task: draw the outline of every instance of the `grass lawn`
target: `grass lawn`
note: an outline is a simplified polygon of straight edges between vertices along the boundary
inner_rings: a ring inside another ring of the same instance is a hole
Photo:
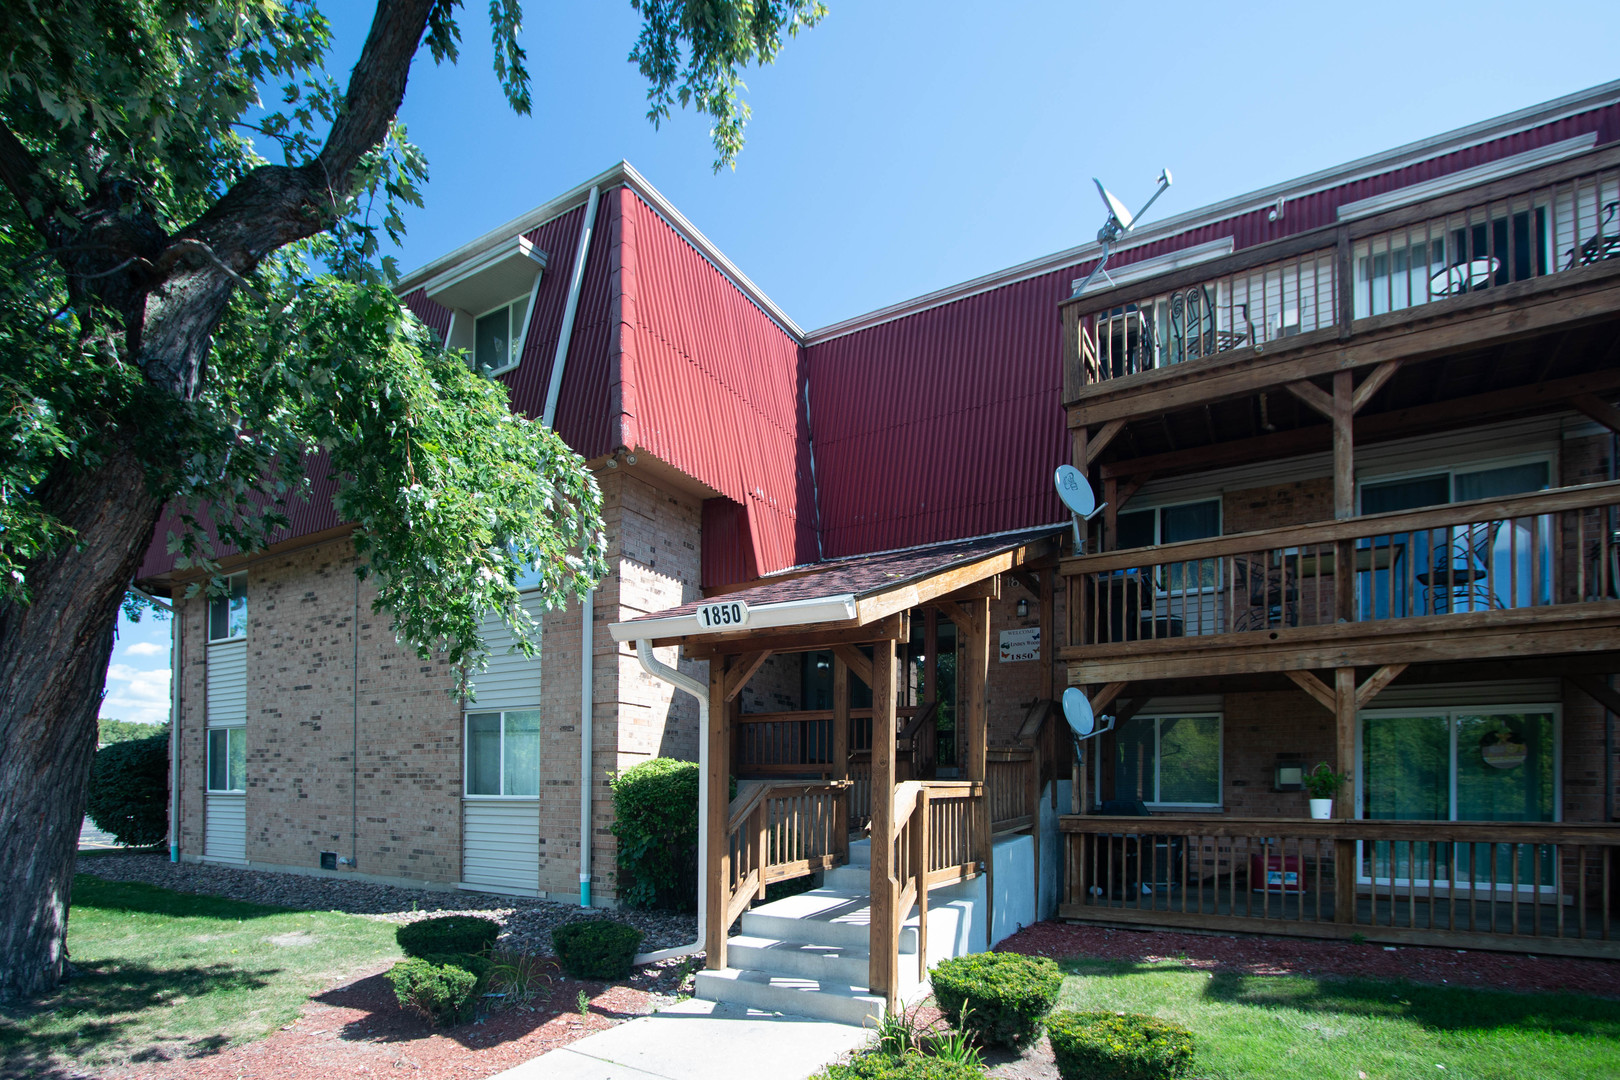
[[[1066,976],[1057,1008],[1143,1012],[1181,1023],[1193,1032],[1198,1052],[1194,1076],[1223,1079],[1294,1077],[1390,1080],[1397,1078],[1584,1078],[1620,1077],[1620,1002],[1568,994],[1527,994],[1374,980],[1252,975],[1194,970],[1173,961],[1153,964],[1087,959],[1061,960]]]
[[[295,1019],[306,1001],[333,981],[367,966],[399,958],[392,924],[336,913],[302,912],[78,875],[74,882],[68,944],[76,975],[57,994],[27,1010],[0,1010],[0,1075],[46,1075],[66,1061],[89,1070],[115,1063],[193,1054],[260,1037]]]

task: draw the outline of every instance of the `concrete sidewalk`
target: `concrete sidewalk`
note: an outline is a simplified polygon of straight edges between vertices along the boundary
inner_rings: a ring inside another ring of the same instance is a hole
[[[870,1040],[873,1030],[806,1018],[751,1010],[735,1005],[693,999],[584,1038],[497,1075],[490,1080],[801,1080]]]

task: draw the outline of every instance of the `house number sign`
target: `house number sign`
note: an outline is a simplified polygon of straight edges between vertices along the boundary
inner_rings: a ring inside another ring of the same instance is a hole
[[[700,627],[705,630],[714,630],[744,627],[748,620],[748,608],[744,601],[726,601],[706,604],[698,608],[696,614]]]

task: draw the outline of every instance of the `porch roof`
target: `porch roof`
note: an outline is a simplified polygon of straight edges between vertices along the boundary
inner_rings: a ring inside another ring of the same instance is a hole
[[[609,631],[618,642],[649,638],[660,644],[683,641],[735,639],[763,629],[779,634],[801,627],[825,630],[862,627],[951,594],[1057,551],[1057,540],[1068,526],[1057,525],[833,561],[765,580],[745,588],[612,624]],[[698,609],[722,601],[742,601],[748,608],[748,621],[741,630],[708,631],[699,623]]]

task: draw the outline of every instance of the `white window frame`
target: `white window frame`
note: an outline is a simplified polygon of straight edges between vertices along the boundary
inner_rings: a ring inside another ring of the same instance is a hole
[[[1170,509],[1176,509],[1210,503],[1215,503],[1217,531],[1210,539],[1224,535],[1224,494],[1218,493],[1210,496],[1133,508],[1125,513],[1134,514],[1151,512],[1154,516],[1154,538],[1151,548],[1128,550],[1139,550],[1150,551],[1163,545],[1163,511]],[[1158,574],[1152,575],[1155,598],[1192,596],[1200,593],[1211,594],[1218,592],[1222,585],[1222,563],[1217,560],[1215,578],[1211,583],[1189,588],[1184,584],[1178,588],[1170,588],[1167,573],[1162,577]]]
[[[521,712],[543,713],[539,704],[506,708],[476,708],[465,710],[463,716],[463,799],[512,802],[513,801],[534,802],[540,799],[539,791],[534,795],[513,795],[504,793],[506,777],[505,758],[507,739],[505,722],[507,714]],[[471,715],[486,715],[494,713],[500,716],[500,731],[498,767],[498,774],[503,792],[499,794],[475,794],[470,791],[470,741],[468,735],[468,725]]]
[[[1216,719],[1218,727],[1217,801],[1212,803],[1175,802],[1170,803],[1144,799],[1144,804],[1151,809],[1167,810],[1188,809],[1203,811],[1224,809],[1224,711],[1182,711],[1168,710],[1141,714],[1131,717],[1130,721],[1149,720],[1154,722],[1154,751],[1153,793],[1156,797],[1161,791],[1162,731],[1159,722],[1165,719]],[[1110,770],[1113,766],[1113,757],[1118,745],[1110,740],[1109,754],[1095,753],[1094,790],[1100,793],[1103,789],[1105,757]],[[1115,728],[1113,734],[1116,739],[1120,728]]]
[[[247,600],[247,572],[239,572],[224,576],[227,586],[227,593],[222,596],[209,595],[206,614],[208,643],[213,644],[247,639],[248,634],[249,610]],[[230,634],[229,605],[234,584],[239,578],[242,584],[244,613],[242,631],[238,634]],[[223,602],[226,606],[227,637],[214,637],[214,615],[215,605]]]
[[[244,744],[242,787],[214,788],[213,783],[214,737],[215,733],[224,733],[226,744],[226,764],[227,782],[229,782],[230,763],[230,743],[239,738],[245,743],[246,725],[240,723],[227,725],[214,725],[206,728],[205,745],[205,777],[206,791],[212,795],[224,795],[245,794],[246,774],[246,753]]]
[[[1457,780],[1458,742],[1456,718],[1460,715],[1490,715],[1500,713],[1550,713],[1553,718],[1553,822],[1562,822],[1564,786],[1563,765],[1564,732],[1562,702],[1533,702],[1529,703],[1501,703],[1455,706],[1422,706],[1358,710],[1355,719],[1354,815],[1357,820],[1365,820],[1364,789],[1365,784],[1363,721],[1365,717],[1394,718],[1444,715],[1447,721],[1450,756],[1447,821],[1457,821]],[[1467,894],[1474,891],[1473,883],[1462,881],[1393,878],[1391,888],[1422,889],[1434,885],[1438,895],[1449,895],[1441,890]],[[1562,872],[1555,858],[1553,885],[1519,884],[1518,893],[1529,895],[1538,892],[1549,897],[1558,894],[1561,888]],[[1513,895],[1513,885],[1480,880],[1478,892]],[[1355,842],[1358,884],[1370,884],[1372,879],[1362,873],[1365,840]],[[1380,883],[1391,882],[1386,878],[1379,878]]]
[[[1448,478],[1448,502],[1435,505],[1442,506],[1454,504],[1457,473],[1471,473],[1531,464],[1545,463],[1548,467],[1548,490],[1559,488],[1559,462],[1557,452],[1548,450],[1532,453],[1443,464],[1388,473],[1378,473],[1356,477],[1357,513],[1363,515],[1362,500],[1363,492],[1368,485],[1376,486],[1445,473]]]
[[[472,317],[473,328],[472,349],[470,353],[470,363],[476,372],[492,378],[515,369],[519,366],[526,339],[530,312],[532,308],[532,293],[527,296],[519,294]],[[503,309],[508,312],[508,331],[513,340],[510,362],[502,366],[485,368],[479,365],[477,358],[477,322]],[[512,310],[520,306],[524,309],[519,317],[521,321],[516,333],[512,335]]]

